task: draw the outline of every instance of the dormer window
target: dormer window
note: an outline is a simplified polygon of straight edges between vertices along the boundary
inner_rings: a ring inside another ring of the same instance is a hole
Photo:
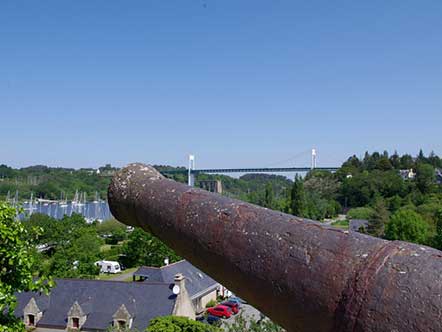
[[[74,328],[78,329],[79,327],[79,318],[77,317],[72,317],[72,328]]]
[[[35,316],[33,314],[29,314],[28,317],[28,326],[35,326]]]
[[[122,304],[114,314],[113,317],[113,326],[117,328],[119,330],[124,330],[129,329],[132,327],[133,317],[129,312],[124,304]]]
[[[24,323],[26,326],[33,327],[37,326],[38,323],[42,316],[43,315],[42,310],[40,310],[33,296],[23,310],[23,317]]]
[[[68,317],[68,321],[67,328],[75,329],[76,330],[80,330],[84,323],[86,322],[87,316],[84,312],[81,307],[77,301],[75,301],[71,307],[67,315]]]

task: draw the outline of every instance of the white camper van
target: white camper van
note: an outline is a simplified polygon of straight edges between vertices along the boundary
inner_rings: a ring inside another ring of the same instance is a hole
[[[115,261],[108,261],[103,260],[95,262],[95,265],[100,267],[100,272],[103,273],[113,273],[111,274],[119,273],[121,272],[121,268],[119,263]]]

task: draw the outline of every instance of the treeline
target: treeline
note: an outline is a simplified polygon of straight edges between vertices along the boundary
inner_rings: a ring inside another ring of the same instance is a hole
[[[77,170],[68,168],[57,168],[40,165],[17,169],[14,169],[5,165],[0,165],[0,199],[5,199],[9,193],[11,199],[17,192],[19,200],[29,200],[32,192],[34,198],[40,198],[56,200],[61,198],[71,200],[74,196],[76,191],[81,192],[85,192],[91,200],[95,198],[97,192],[102,199],[106,197],[110,178],[102,176],[103,172],[114,169],[109,165],[99,168],[100,173],[93,169],[81,169]]]
[[[321,220],[325,218],[332,218],[341,213],[346,213],[348,219],[364,219],[368,221],[367,225],[360,230],[372,235],[393,240],[402,240],[424,244],[442,249],[442,186],[441,159],[433,153],[426,157],[421,150],[417,156],[382,153],[366,153],[363,158],[353,156],[343,163],[339,170],[335,173],[314,170],[308,173],[304,179],[296,175],[294,182],[284,186],[276,185],[279,194],[275,195],[275,184],[271,179],[252,193],[245,196],[245,200],[263,206],[310,219]]]
[[[82,216],[77,213],[59,220],[54,219],[49,216],[36,213],[21,222],[27,230],[33,240],[33,245],[35,249],[31,254],[35,257],[35,273],[42,276],[47,275],[58,278],[96,278],[99,274],[99,268],[95,265],[96,261],[104,259],[120,262],[123,266],[132,267],[143,265],[159,267],[163,265],[166,257],[173,263],[181,258],[156,238],[138,228],[134,229],[128,227],[115,220],[109,220],[102,223],[95,222],[89,225]]]

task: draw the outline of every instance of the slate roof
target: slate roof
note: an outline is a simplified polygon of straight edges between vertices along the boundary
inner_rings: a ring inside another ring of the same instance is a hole
[[[362,219],[351,219],[349,223],[349,230],[354,232],[358,232],[361,227],[367,228],[368,226],[368,220]]]
[[[95,280],[73,279],[56,279],[56,285],[48,296],[39,293],[29,292],[17,294],[18,304],[15,311],[15,315],[20,318],[23,314],[23,310],[31,298],[34,297],[38,306],[43,312],[43,316],[36,326],[42,327],[65,328],[67,324],[67,314],[75,301],[79,303],[87,318],[82,330],[106,330],[112,323],[112,317],[123,303],[134,320],[132,327],[143,331],[147,326],[152,318],[172,314],[176,296],[172,294],[171,285],[167,283],[141,283]]]
[[[169,283],[173,283],[175,274],[182,273],[186,279],[186,288],[191,299],[201,293],[205,293],[211,291],[219,285],[217,282],[200,270],[185,260],[184,260],[167,265],[160,268],[148,267],[144,266],[139,268],[134,274],[136,276],[146,277],[145,284],[153,281]]]

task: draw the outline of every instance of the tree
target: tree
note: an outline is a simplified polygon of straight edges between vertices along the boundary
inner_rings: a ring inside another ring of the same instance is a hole
[[[347,213],[347,218],[350,219],[364,219],[369,220],[373,217],[374,213],[375,212],[373,208],[367,207],[360,207],[358,208],[354,208],[350,209]]]
[[[295,177],[291,192],[291,210],[292,214],[299,217],[303,217],[305,215],[306,211],[306,200],[302,178],[297,175]]]
[[[391,170],[393,167],[388,157],[384,156],[377,161],[377,163],[376,168],[383,171]]]
[[[122,251],[124,255],[124,265],[130,267],[142,265],[160,267],[164,265],[164,259],[168,258],[171,263],[178,261],[181,259],[177,254],[158,239],[149,233],[145,232],[139,228],[135,228],[128,238],[128,241],[123,246]]]
[[[435,218],[436,220],[436,233],[435,237],[433,241],[433,246],[438,249],[441,250],[442,250],[442,209],[440,209],[436,214]]]
[[[103,241],[98,236],[95,225],[90,225],[85,222],[84,217],[78,214],[73,214],[71,217],[65,216],[62,220],[58,220],[42,215],[33,215],[30,220],[23,223],[28,227],[37,226],[42,230],[42,232],[35,244],[50,245],[55,253],[50,257],[46,257],[45,264],[41,264],[50,275],[61,278],[86,277],[93,277],[100,272],[94,264],[100,257],[100,247]]]
[[[237,315],[232,323],[228,324],[225,323],[223,327],[225,332],[283,332],[284,330],[278,325],[274,323],[270,320],[262,316],[261,319],[257,320],[250,319],[250,320],[245,319],[243,314]]]
[[[29,234],[24,226],[16,220],[16,209],[3,202],[0,202],[0,273],[0,332],[17,332],[25,330],[24,325],[19,319],[14,316],[14,311],[16,304],[15,292],[37,291],[48,292],[53,285],[52,280],[44,277],[38,278],[34,277],[35,256],[29,253],[33,250],[32,242]]]
[[[384,234],[384,228],[389,219],[389,214],[384,202],[382,199],[378,199],[374,207],[374,213],[371,218],[368,219],[368,225],[367,230],[368,234],[378,237],[382,237]]]
[[[417,187],[423,195],[429,193],[432,186],[435,180],[435,171],[433,167],[431,165],[427,164],[419,163],[416,168],[416,183]]]
[[[149,326],[146,330],[146,332],[216,332],[221,331],[219,328],[212,326],[196,321],[190,319],[185,317],[171,316],[165,316],[161,317],[158,317],[151,320]]]
[[[125,240],[127,237],[127,227],[121,223],[114,219],[111,219],[96,225],[97,232],[100,236],[105,237],[105,243],[115,245],[119,242]]]
[[[274,193],[273,188],[271,183],[267,183],[265,188],[264,207],[271,209],[273,209],[274,203]]]
[[[421,216],[417,213],[413,211],[409,210],[400,210],[394,214],[391,219],[387,224],[385,230],[385,237],[390,240],[399,240],[411,242],[420,244],[424,244],[427,242],[428,232],[428,226]]]

